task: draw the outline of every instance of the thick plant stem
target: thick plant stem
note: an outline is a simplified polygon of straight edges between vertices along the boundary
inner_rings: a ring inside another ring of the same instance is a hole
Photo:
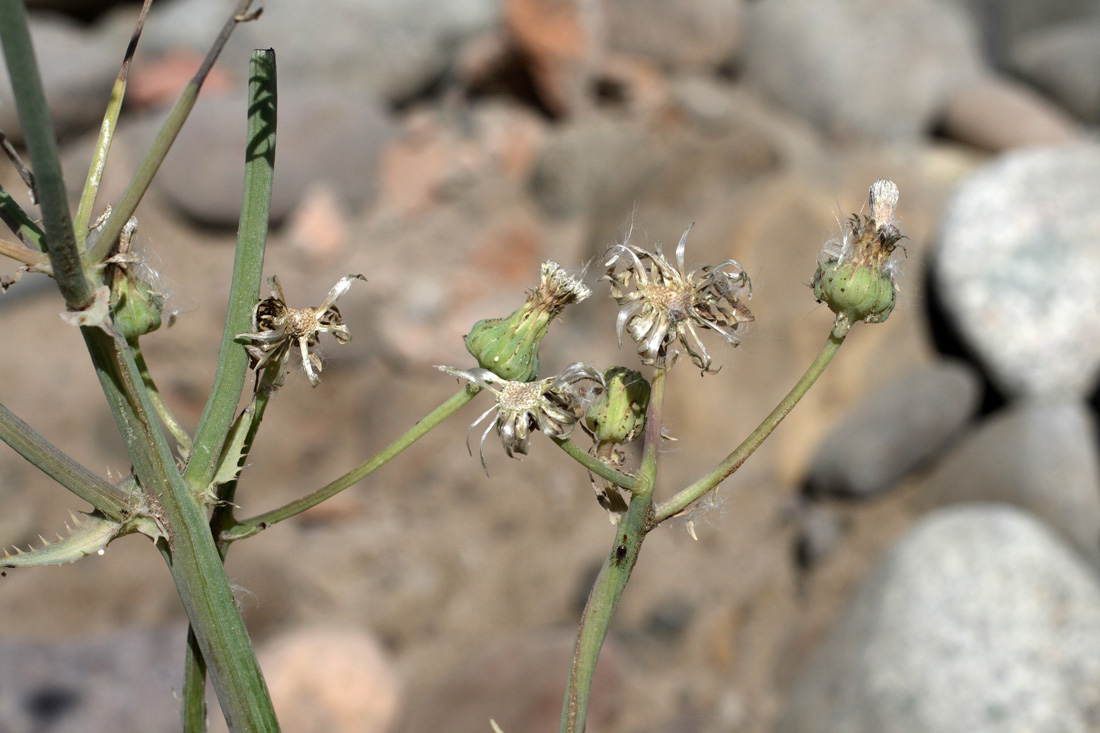
[[[268,227],[276,148],[277,106],[277,81],[275,55],[271,49],[253,51],[250,68],[249,107],[244,185],[241,215],[227,311],[214,384],[196,430],[194,444],[184,477],[195,492],[207,491],[214,477],[221,452],[234,418],[248,371],[248,358],[244,347],[235,340],[236,335],[250,330],[252,312],[259,299]]]
[[[669,499],[657,505],[654,515],[655,522],[659,523],[682,512],[695,501],[718,486],[722,481],[736,471],[776,428],[821,375],[843,343],[849,329],[847,322],[838,318],[836,324],[815,360],[788,394],[751,434],[713,470]]]
[[[592,680],[600,650],[607,635],[611,620],[637,560],[645,536],[654,525],[652,519],[653,495],[657,473],[657,456],[661,438],[661,425],[666,373],[664,369],[658,369],[654,376],[648,413],[642,461],[639,471],[639,484],[634,490],[628,509],[620,520],[611,550],[597,577],[582,616],[563,704],[560,733],[580,733],[584,731]]]
[[[238,521],[232,528],[225,531],[219,539],[225,541],[234,541],[251,535],[271,525],[296,515],[330,498],[358,482],[399,454],[471,400],[481,390],[477,386],[467,385],[377,454],[331,483],[291,503],[248,519]]]
[[[59,158],[55,130],[47,107],[30,36],[26,11],[23,2],[16,0],[3,0],[0,4],[0,38],[35,179],[46,238],[46,244],[55,279],[69,309],[75,311],[88,307],[93,302],[93,288],[86,279],[75,240]]]
[[[217,461],[226,442],[248,369],[246,352],[234,336],[249,329],[252,311],[258,299],[266,245],[275,159],[277,118],[277,78],[275,53],[270,48],[253,51],[250,62],[247,146],[242,206],[229,300],[214,384],[200,420],[184,477],[194,495],[202,495],[210,489],[218,465]],[[184,733],[202,733],[205,729],[205,685],[206,667],[192,627],[188,629],[188,651],[185,661],[182,713]],[[216,508],[210,522],[212,536],[217,536],[219,526],[232,521],[234,480],[219,497],[227,503]],[[224,560],[229,544],[217,543],[219,555]],[[256,409],[261,412],[270,395]],[[254,428],[263,416],[256,414]]]
[[[155,423],[152,406],[133,357],[122,341],[115,341],[98,328],[81,329],[100,380],[127,446],[138,479],[166,536],[158,543],[170,566],[171,573],[211,677],[230,731],[278,731],[278,724],[253,649],[231,591],[203,509],[177,469],[165,436]]]

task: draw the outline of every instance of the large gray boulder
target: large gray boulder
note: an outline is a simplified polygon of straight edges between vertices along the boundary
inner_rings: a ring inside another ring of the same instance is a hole
[[[808,119],[834,137],[909,141],[930,129],[939,114],[950,91],[978,76],[983,67],[976,33],[964,11],[934,0],[895,0],[886,4],[859,0],[770,0],[751,4],[747,13],[743,58],[743,76],[748,83],[768,97]]]
[[[922,497],[926,507],[931,508],[960,503],[997,501],[1016,505],[1043,520],[1096,566],[1100,568],[1100,457],[1097,452],[1097,433],[1094,415],[1085,405],[1075,402],[1016,404],[994,416],[964,437],[951,453],[942,460],[928,477]]]
[[[774,730],[778,733],[1060,733],[1100,730],[1100,590],[1092,570],[1040,523],[1019,510],[1001,505],[973,505],[939,512],[922,520],[883,560],[859,590],[852,603],[797,677]]]
[[[1090,144],[1023,150],[1007,154],[990,163],[962,183],[945,209],[933,270],[935,284],[948,315],[999,386],[1009,394],[1044,397],[1085,397],[1094,389],[1100,365],[1100,283],[1100,208],[1096,205],[1100,182],[1100,146]]]
[[[924,365],[885,381],[872,389],[829,430],[815,452],[808,479],[808,487],[812,494],[865,498],[888,489],[905,474],[931,457],[960,432],[977,411],[981,395],[981,379],[971,367],[958,361]]]

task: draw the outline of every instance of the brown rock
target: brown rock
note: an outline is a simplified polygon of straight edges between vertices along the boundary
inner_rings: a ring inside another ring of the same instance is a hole
[[[338,193],[330,182],[322,180],[308,184],[301,200],[292,211],[287,222],[288,237],[292,245],[301,252],[305,261],[317,267],[335,261],[347,251],[350,240],[348,215]]]
[[[129,73],[126,91],[126,104],[142,107],[168,106],[172,105],[201,66],[204,56],[188,48],[178,48],[152,61],[133,65]],[[221,94],[232,93],[234,77],[220,65],[215,65],[210,71],[203,83],[203,91],[207,94]]]
[[[587,9],[586,4],[575,0],[507,0],[504,4],[504,18],[513,42],[527,60],[543,103],[556,114],[566,114],[576,111],[584,105],[587,86],[602,50],[601,23],[597,11]]]
[[[450,198],[456,191],[488,176],[501,174],[516,181],[524,180],[530,173],[543,136],[542,125],[530,114],[515,107],[487,104],[474,109],[468,125],[462,127],[435,113],[414,113],[406,124],[403,133],[384,150],[379,168],[379,210],[401,216],[423,215],[442,199]]]
[[[461,663],[433,690],[417,697],[416,708],[409,711],[405,732],[410,733],[487,733],[490,717],[507,733],[556,730],[560,719],[563,696],[574,644],[574,632],[554,632],[533,636],[512,638],[472,655]],[[605,645],[594,677],[588,715],[588,730],[608,730],[618,715],[623,682],[623,670],[612,645]]]
[[[275,708],[284,729],[304,733],[384,733],[391,730],[399,705],[401,683],[386,654],[372,635],[356,629],[332,629],[327,628],[304,628],[290,631],[275,639],[261,650],[260,657]]]
[[[720,68],[733,60],[739,45],[744,2],[740,0],[678,0],[672,3],[665,0],[603,0],[602,4],[605,11],[609,47],[613,50],[646,59],[662,68],[678,70],[703,70]]]
[[[962,142],[993,151],[1002,151],[1011,148],[1038,145],[1057,145],[1081,140],[1084,136],[1083,130],[1068,114],[1028,88],[1008,79],[991,76],[985,76],[952,92],[946,100],[942,115],[942,129],[945,134]]]

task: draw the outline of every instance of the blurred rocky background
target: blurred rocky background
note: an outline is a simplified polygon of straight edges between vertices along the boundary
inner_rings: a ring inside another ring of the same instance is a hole
[[[242,179],[247,54],[256,46],[277,50],[280,93],[274,219],[266,260],[293,306],[317,305],[339,276],[366,274],[339,304],[354,340],[321,342],[327,367],[316,391],[295,371],[269,411],[237,496],[247,516],[326,484],[383,446],[457,389],[434,365],[472,366],[461,339],[473,322],[517,308],[546,258],[579,270],[632,228],[635,243],[674,242],[690,222],[689,266],[736,258],[753,278],[755,322],[737,352],[710,340],[721,373],[703,378],[685,362],[672,373],[660,495],[691,482],[735,446],[787,392],[824,342],[833,320],[808,289],[818,252],[881,177],[900,186],[900,306],[883,326],[857,326],[825,376],[766,445],[692,518],[698,542],[679,523],[651,534],[604,649],[588,729],[594,733],[1100,731],[1100,468],[1096,424],[1100,337],[1100,3],[1095,0],[678,0],[337,0],[303,4],[267,0],[261,19],[238,27],[139,214],[139,239],[179,315],[177,324],[142,341],[170,406],[193,429],[211,384],[224,313]],[[491,716],[509,733],[556,730],[576,620],[613,533],[581,470],[539,435],[522,463],[487,441],[488,479],[464,445],[467,427],[487,405],[478,401],[351,491],[232,549],[227,565],[287,731],[487,732]],[[128,538],[75,565],[0,576],[0,731],[176,731],[184,616],[162,562],[143,539]],[[89,468],[116,477],[130,467],[77,334],[56,316],[62,305],[50,281],[29,275],[0,298],[0,401]],[[130,2],[33,1],[35,40],[74,198],[138,7]],[[129,95],[99,201],[116,199],[167,110],[232,8],[229,0],[165,0],[154,5],[132,69]],[[0,542],[23,547],[58,532],[78,502],[5,448],[0,451]],[[574,361],[637,366],[632,349],[616,347],[613,307],[594,264],[587,272],[596,295],[555,323],[541,353],[547,373]],[[6,79],[0,89],[0,130],[20,139]],[[0,184],[19,195],[18,176],[4,165]]]

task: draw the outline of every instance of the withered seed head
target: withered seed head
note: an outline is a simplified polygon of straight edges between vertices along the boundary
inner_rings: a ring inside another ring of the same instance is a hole
[[[624,328],[634,341],[643,364],[669,368],[675,360],[680,347],[687,352],[694,364],[705,372],[711,372],[711,357],[699,338],[696,327],[717,331],[732,347],[740,343],[738,332],[740,325],[755,319],[741,299],[751,298],[751,284],[747,275],[738,263],[733,259],[687,272],[683,262],[689,226],[677,245],[675,266],[665,258],[659,240],[653,253],[627,243],[613,245],[603,257],[612,296],[621,307],[617,321],[617,329],[620,346]]]
[[[261,300],[252,312],[252,332],[237,334],[236,339],[251,342],[245,344],[252,368],[259,371],[271,365],[277,365],[268,383],[272,389],[282,385],[288,370],[288,356],[294,345],[298,346],[301,355],[303,368],[313,388],[319,384],[322,364],[319,356],[310,350],[317,344],[320,333],[330,333],[341,343],[347,343],[351,338],[349,329],[344,325],[339,311],[334,304],[350,287],[351,281],[367,279],[360,275],[346,275],[332,288],[321,305],[316,308],[293,309],[287,306],[278,278],[273,275],[268,281],[273,295]]]

